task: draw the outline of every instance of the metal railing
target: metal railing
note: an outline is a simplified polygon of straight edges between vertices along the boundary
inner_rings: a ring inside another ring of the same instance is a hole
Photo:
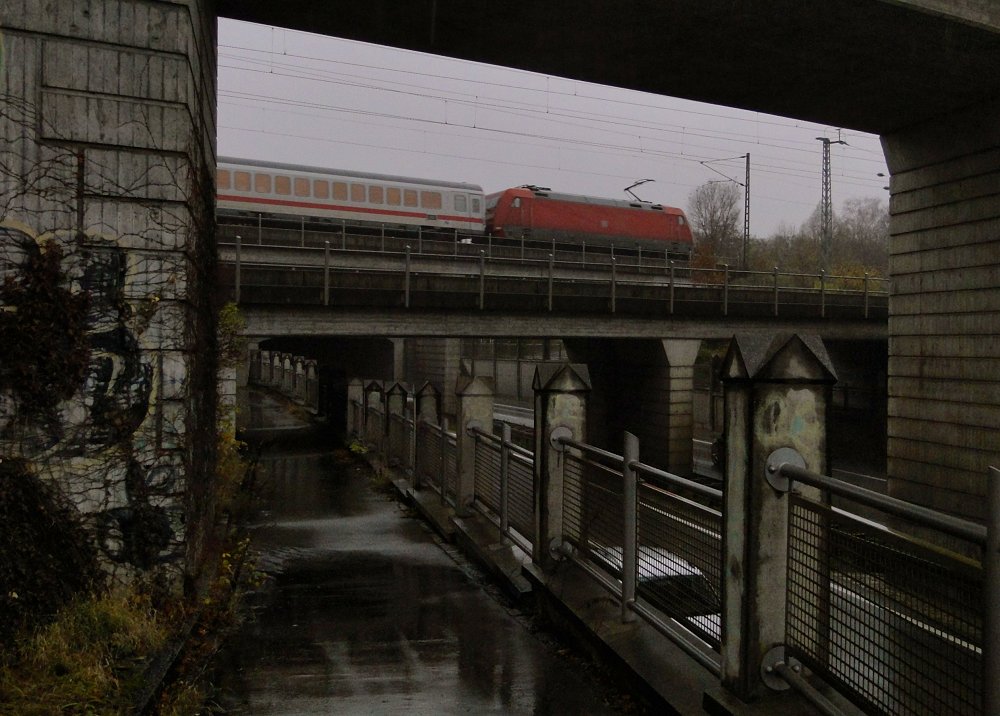
[[[788,481],[789,496],[785,658],[797,659],[865,711],[880,714],[996,714],[995,693],[985,704],[984,652],[989,651],[983,607],[992,591],[988,589],[981,560],[964,555],[984,555],[989,531],[982,526],[784,463],[767,468],[774,475]],[[822,493],[832,494],[881,511],[892,528],[829,506]],[[914,535],[921,530],[934,537],[933,543]],[[795,484],[808,486],[806,490],[792,490]],[[938,546],[947,540],[955,550]]]
[[[715,673],[719,673],[718,652],[720,636],[721,553],[721,512],[705,503],[716,504],[721,500],[722,492],[638,462],[638,439],[627,433],[624,456],[565,438],[557,439],[563,450],[563,548],[621,600],[623,621],[640,615]]]
[[[470,429],[469,434],[474,438],[475,454],[475,504],[481,513],[497,525],[503,535],[509,538],[527,552],[531,552],[534,527],[533,454],[511,442],[510,426],[503,423],[501,436],[494,435],[477,428]]]
[[[220,253],[236,302],[289,302],[312,305],[386,305],[408,308],[439,304],[443,297],[457,308],[476,310],[528,309],[538,311],[568,310],[594,312],[631,313],[781,316],[808,316],[823,318],[868,318],[885,313],[889,281],[874,276],[842,276],[774,271],[763,272],[716,269],[679,270],[670,262],[665,271],[643,264],[622,264],[616,259],[598,265],[558,259],[551,252],[544,258],[489,258],[481,248],[475,255],[418,254],[407,244],[402,251],[368,252],[332,247],[244,246],[240,239]]]

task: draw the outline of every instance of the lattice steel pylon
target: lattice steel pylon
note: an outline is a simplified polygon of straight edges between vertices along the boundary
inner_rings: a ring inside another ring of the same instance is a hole
[[[821,244],[821,268],[828,273],[830,269],[830,257],[832,241],[832,202],[831,159],[830,144],[847,144],[842,139],[834,140],[823,137],[815,138],[823,143],[822,190],[821,205],[821,227],[822,231]]]

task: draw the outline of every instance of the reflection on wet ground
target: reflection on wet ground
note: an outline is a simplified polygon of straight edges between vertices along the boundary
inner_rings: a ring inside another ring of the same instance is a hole
[[[527,620],[481,587],[473,570],[440,546],[421,521],[410,517],[396,501],[370,489],[368,472],[346,452],[272,452],[261,459],[268,472],[267,516],[253,534],[263,569],[273,577],[257,598],[255,617],[230,639],[218,663],[219,703],[233,714],[455,714],[459,713],[572,714],[616,713],[602,702],[605,694],[574,661],[562,657],[550,640],[532,634]]]

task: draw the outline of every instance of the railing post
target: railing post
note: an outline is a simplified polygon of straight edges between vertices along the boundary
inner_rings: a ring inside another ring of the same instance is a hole
[[[341,225],[342,233],[342,250],[346,250],[347,246],[346,245],[346,219],[342,219],[341,221],[342,227]]]
[[[410,294],[411,260],[411,249],[410,245],[406,245],[405,250],[405,262],[404,285],[404,308],[410,308]]]
[[[300,229],[301,233],[300,238],[301,247],[304,248],[305,246],[305,216],[303,215],[300,219],[301,223],[300,224]]]
[[[642,247],[640,244],[638,247],[638,266],[641,270],[642,264]]]
[[[458,399],[458,422],[456,428],[457,442],[456,446],[457,478],[455,507],[457,515],[464,516],[470,514],[475,498],[475,461],[476,439],[468,433],[475,428],[487,433],[492,433],[493,411],[493,380],[487,377],[460,375],[456,387],[456,395]]]
[[[453,255],[458,256],[458,245],[459,241],[458,236],[458,231],[457,227],[454,231],[453,244]]]
[[[485,303],[485,252],[480,249],[479,276],[479,309],[483,311]]]
[[[236,250],[235,273],[235,293],[234,298],[236,304],[239,304],[241,299],[241,248],[242,244],[241,235],[236,235]]]
[[[827,416],[831,386],[836,379],[823,343],[817,336],[785,335],[772,338],[738,334],[732,341],[722,367],[725,395],[725,474],[726,498],[723,509],[723,547],[721,675],[723,685],[746,702],[769,694],[761,673],[765,655],[772,649],[786,645],[786,606],[791,598],[797,599],[803,636],[799,639],[813,639],[816,653],[825,653],[829,615],[829,578],[819,578],[815,596],[788,596],[789,502],[788,491],[768,479],[768,461],[796,463],[816,473],[827,474]],[[827,525],[821,516],[798,516],[797,521],[805,521],[811,536],[808,546],[799,542],[821,572],[827,568]],[[797,491],[822,503],[818,489],[796,486]]]
[[[864,318],[868,319],[869,315],[869,273],[865,271],[864,276],[864,283],[863,287],[864,297]]]
[[[723,298],[723,315],[728,317],[728,304],[729,282],[729,265],[724,263],[724,275]]]
[[[776,265],[773,269],[773,314],[776,318],[779,313],[779,270]]]
[[[509,531],[509,478],[511,427],[508,423],[501,423],[500,465],[500,527],[502,535],[507,535]]]
[[[669,313],[672,315],[674,311],[675,283],[675,264],[673,260],[669,260]]]
[[[422,226],[418,226],[417,230],[418,236],[418,249],[417,253],[422,255]]]
[[[825,307],[826,285],[826,270],[821,268],[819,277],[820,279],[820,316],[825,318]]]
[[[581,247],[581,262],[584,267],[586,267],[586,241],[583,241]]]
[[[610,310],[613,315],[616,311],[616,260],[612,257],[611,264],[611,277],[610,300]]]
[[[330,281],[330,273],[329,269],[330,265],[330,243],[327,239],[324,243],[324,285],[323,300],[324,306],[329,306]]]
[[[621,617],[623,622],[636,621],[636,614],[632,608],[636,598],[637,556],[637,522],[638,495],[637,474],[634,466],[639,460],[639,441],[635,435],[626,431],[624,436],[623,463],[623,529]]]
[[[383,221],[380,225],[381,247],[381,253],[385,253],[385,225]]]
[[[537,365],[533,380],[535,433],[534,437],[535,531],[532,550],[532,562],[548,572],[561,557],[563,534],[563,483],[564,448],[557,438],[564,436],[581,442],[586,434],[586,396],[592,387],[586,365],[541,363]]]
[[[442,506],[447,506],[447,463],[446,459],[447,451],[447,436],[448,420],[446,416],[442,416],[440,426],[440,469],[439,474],[440,496],[440,502]]]
[[[487,235],[488,242],[488,246],[487,250],[488,256],[492,257],[492,231],[490,231]]]
[[[554,271],[554,253],[550,253],[549,256],[548,285],[548,301],[547,308],[550,313],[553,309],[553,293]]]

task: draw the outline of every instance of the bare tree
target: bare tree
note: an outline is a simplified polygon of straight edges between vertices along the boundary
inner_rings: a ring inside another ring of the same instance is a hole
[[[692,223],[696,249],[702,257],[713,257],[717,260],[735,261],[739,257],[740,245],[738,226],[741,214],[740,203],[740,193],[736,184],[729,182],[709,182],[696,188],[689,197],[688,215]]]

